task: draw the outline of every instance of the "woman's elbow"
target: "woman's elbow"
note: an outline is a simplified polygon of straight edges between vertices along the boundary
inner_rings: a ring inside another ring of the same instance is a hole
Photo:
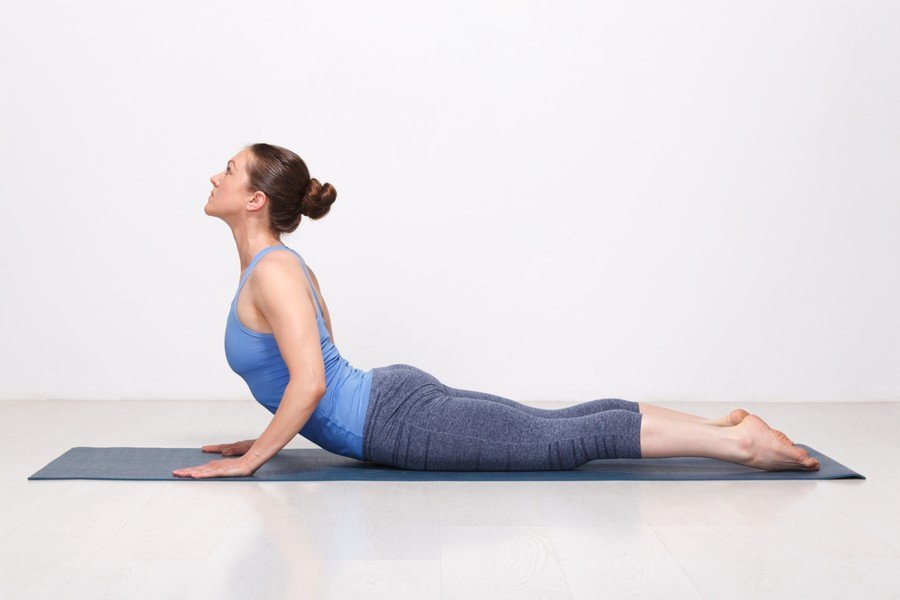
[[[317,378],[303,377],[304,378],[291,379],[291,386],[304,396],[311,398],[313,402],[318,402],[327,390],[327,384],[325,380]]]

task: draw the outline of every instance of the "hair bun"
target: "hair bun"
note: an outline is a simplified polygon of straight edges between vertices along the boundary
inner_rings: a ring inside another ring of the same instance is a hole
[[[336,189],[328,183],[323,184],[314,178],[310,178],[307,183],[304,196],[301,200],[300,207],[300,213],[313,219],[320,218],[329,212],[331,204],[336,200]]]

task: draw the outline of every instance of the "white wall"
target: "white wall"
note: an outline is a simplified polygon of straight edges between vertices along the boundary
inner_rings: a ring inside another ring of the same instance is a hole
[[[900,400],[900,235],[900,47],[898,2],[370,2],[38,2],[0,4],[0,174],[3,343],[0,347],[0,398],[250,398],[249,391],[225,363],[223,329],[241,266],[228,228],[203,212],[212,176],[246,143],[265,142],[286,146],[303,156],[315,177],[339,190],[331,214],[284,238],[315,268],[334,319],[335,338],[344,356],[361,369],[401,362],[416,364],[452,386],[489,391],[524,401],[620,397],[640,401],[845,401]]]

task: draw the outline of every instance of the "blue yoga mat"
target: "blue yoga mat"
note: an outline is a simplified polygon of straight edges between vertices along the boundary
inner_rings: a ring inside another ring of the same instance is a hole
[[[355,460],[320,449],[283,449],[249,477],[185,478],[174,476],[172,470],[199,465],[224,457],[194,448],[119,447],[73,447],[28,478],[32,480],[60,479],[202,481],[313,481],[354,480],[401,481],[551,481],[574,480],[783,480],[866,478],[807,445],[797,444],[820,462],[820,469],[816,471],[764,471],[717,459],[694,457],[641,459],[612,459],[591,461],[576,469],[564,471],[424,471],[408,470]]]

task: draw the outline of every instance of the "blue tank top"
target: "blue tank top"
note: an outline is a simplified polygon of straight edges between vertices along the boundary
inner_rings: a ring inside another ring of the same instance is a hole
[[[287,249],[298,257],[313,296],[326,376],[327,389],[312,415],[299,434],[323,448],[334,453],[363,460],[362,447],[362,436],[371,387],[373,369],[365,372],[352,366],[342,357],[331,339],[323,318],[316,291],[300,254],[287,246],[277,245],[264,248],[254,256],[240,282],[229,311],[225,333],[225,352],[229,367],[246,382],[256,400],[272,413],[276,412],[290,378],[288,370],[279,350],[273,334],[251,330],[241,323],[237,315],[237,300],[247,278],[262,256],[273,250]]]

